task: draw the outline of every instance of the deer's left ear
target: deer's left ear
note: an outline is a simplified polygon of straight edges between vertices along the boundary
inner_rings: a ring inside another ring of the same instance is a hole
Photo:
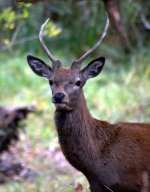
[[[105,58],[103,57],[99,57],[101,58],[98,58],[90,62],[86,67],[81,70],[81,73],[84,79],[86,80],[90,78],[96,77],[101,71],[105,63]]]

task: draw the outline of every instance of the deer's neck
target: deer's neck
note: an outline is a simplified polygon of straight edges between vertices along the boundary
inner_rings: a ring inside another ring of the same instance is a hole
[[[60,144],[63,152],[66,157],[70,162],[73,165],[78,169],[82,170],[83,169],[82,164],[81,162],[85,161],[85,158],[87,162],[89,158],[93,158],[92,153],[94,154],[94,151],[92,150],[93,144],[93,140],[91,139],[92,135],[91,131],[93,126],[94,126],[95,121],[90,114],[87,107],[85,99],[83,93],[81,93],[76,104],[76,105],[72,111],[56,111],[55,114],[55,121],[59,139]],[[88,164],[90,162],[88,162],[84,164]]]
[[[79,132],[83,134],[86,130],[87,133],[87,129],[90,129],[91,125],[92,125],[94,120],[89,112],[83,93],[84,92],[81,92],[75,105],[73,110],[69,111],[62,111],[64,110],[58,111],[56,109],[55,116],[55,121],[58,132],[58,134],[62,131],[63,133],[67,131],[73,131],[73,133],[76,132],[80,133]]]
[[[99,159],[100,151],[103,151],[103,153],[108,150],[110,143],[114,142],[116,133],[109,123],[104,121],[100,121],[95,119],[91,116],[87,107],[85,99],[83,93],[81,93],[76,104],[76,106],[74,106],[74,110],[70,111],[56,111],[55,116],[55,121],[59,139],[60,144],[63,152],[66,157],[71,164],[76,168],[82,172],[88,177],[89,177],[89,173],[93,173],[93,168],[97,169],[96,165],[100,164]]]

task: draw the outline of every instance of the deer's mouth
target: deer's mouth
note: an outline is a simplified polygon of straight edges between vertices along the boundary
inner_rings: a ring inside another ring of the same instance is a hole
[[[68,102],[58,102],[60,103],[56,102],[53,102],[57,110],[66,110],[68,111],[73,110],[69,107]]]
[[[53,104],[57,107],[55,108],[59,107],[64,108],[67,106],[67,102],[57,102],[53,101]]]
[[[55,106],[66,106],[68,104],[65,102],[53,102]]]

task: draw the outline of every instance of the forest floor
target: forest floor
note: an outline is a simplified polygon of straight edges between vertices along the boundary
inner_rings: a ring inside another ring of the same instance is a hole
[[[77,171],[67,162],[60,149],[58,142],[56,141],[51,145],[49,149],[45,148],[41,145],[36,148],[32,148],[32,140],[31,142],[23,132],[21,135],[21,139],[17,145],[12,145],[9,152],[4,152],[1,156],[1,162],[0,167],[3,167],[3,174],[0,175],[0,181],[1,185],[0,187],[0,191],[3,191],[5,187],[7,190],[5,191],[12,191],[17,188],[12,187],[16,185],[24,186],[24,191],[32,190],[33,191],[41,191],[45,192],[58,191],[63,192],[61,191],[70,192],[76,191],[83,192],[81,183],[88,186],[84,177],[81,173]],[[43,187],[47,186],[48,188],[44,190]],[[27,142],[26,147],[24,142]],[[84,186],[87,190],[88,192],[88,188]],[[19,189],[18,192],[22,192]]]

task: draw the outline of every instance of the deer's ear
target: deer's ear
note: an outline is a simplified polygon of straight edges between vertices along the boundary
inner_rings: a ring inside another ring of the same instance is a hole
[[[39,76],[45,77],[49,79],[51,77],[52,73],[52,68],[44,62],[41,60],[33,56],[29,55],[27,57],[27,61],[33,72]]]
[[[92,78],[97,76],[101,71],[105,63],[105,58],[103,57],[99,57],[101,58],[98,58],[90,62],[86,67],[81,70],[81,72],[83,76],[83,77],[86,81],[88,78]]]

